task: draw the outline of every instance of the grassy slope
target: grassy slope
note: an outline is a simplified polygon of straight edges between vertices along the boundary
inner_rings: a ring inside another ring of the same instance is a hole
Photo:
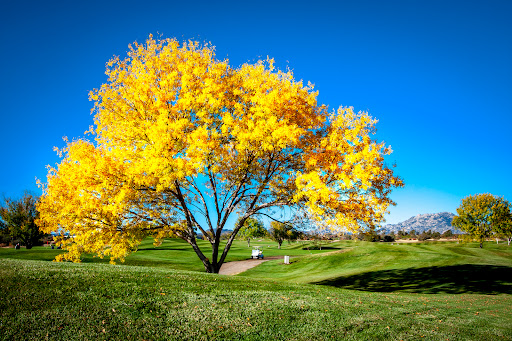
[[[484,249],[479,249],[477,244],[431,243],[393,245],[386,243],[372,243],[347,241],[332,244],[340,248],[340,252],[333,252],[311,257],[293,258],[290,265],[284,265],[282,261],[270,261],[239,275],[254,278],[264,278],[299,283],[316,283],[361,290],[380,291],[439,292],[456,293],[460,292],[497,293],[512,293],[512,248],[487,242]]]
[[[174,270],[145,267],[114,266],[99,264],[76,264],[6,259],[0,259],[0,292],[3,298],[0,302],[0,337],[5,340],[23,339],[84,340],[102,339],[153,340],[185,339],[204,340],[224,339],[255,340],[281,339],[294,340],[409,340],[413,339],[442,340],[503,340],[512,338],[512,316],[511,311],[512,295],[435,295],[400,293],[375,293],[341,289],[326,286],[302,285]]]
[[[380,243],[342,242],[328,245],[336,251],[313,255],[319,251],[302,250],[302,244],[283,245],[283,251],[267,241],[253,243],[263,247],[266,256],[281,255],[304,256],[292,258],[292,264],[283,266],[282,261],[269,261],[235,278],[174,269],[202,270],[202,266],[188,246],[177,240],[171,240],[156,249],[146,241],[137,252],[128,258],[125,266],[104,265],[101,260],[86,257],[84,264],[68,264],[26,260],[31,259],[51,260],[60,250],[37,248],[30,250],[0,249],[0,293],[3,299],[0,304],[0,338],[5,339],[119,339],[285,339],[308,340],[314,339],[397,340],[424,339],[441,340],[495,340],[512,339],[512,273],[512,247],[487,243],[482,251],[474,245],[440,244],[392,245]],[[245,242],[236,242],[227,260],[247,259],[250,250]],[[304,283],[320,283],[325,285],[312,285]]]

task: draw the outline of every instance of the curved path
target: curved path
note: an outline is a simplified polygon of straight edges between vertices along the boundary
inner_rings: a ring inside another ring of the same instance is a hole
[[[285,257],[270,257],[263,259],[252,259],[241,261],[235,261],[229,262],[222,264],[219,274],[224,275],[235,275],[245,271],[258,265],[266,261],[276,259],[281,259]]]

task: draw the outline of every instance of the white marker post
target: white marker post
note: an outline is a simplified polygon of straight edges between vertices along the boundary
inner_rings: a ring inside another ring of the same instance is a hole
[[[284,256],[284,264],[290,264],[289,261],[289,256]]]

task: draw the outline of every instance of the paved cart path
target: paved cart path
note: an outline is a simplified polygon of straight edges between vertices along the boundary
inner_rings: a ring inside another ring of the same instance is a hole
[[[263,260],[259,259],[251,259],[240,261],[235,261],[224,263],[221,268],[218,274],[227,275],[235,275],[245,271],[258,265],[264,262],[269,260],[284,259],[284,256],[273,256],[269,257],[265,257]],[[353,248],[349,248],[345,249],[321,253],[312,256],[319,257],[329,255],[335,253],[346,252],[351,250]]]
[[[241,261],[235,261],[224,263],[220,269],[219,274],[224,275],[235,275],[245,271],[258,265],[266,261],[276,259],[281,259],[284,257],[270,257],[263,259],[252,259]]]

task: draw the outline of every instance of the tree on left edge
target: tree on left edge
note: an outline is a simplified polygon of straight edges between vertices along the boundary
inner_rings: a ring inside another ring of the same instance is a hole
[[[22,198],[17,200],[9,198],[4,198],[4,202],[0,210],[1,227],[13,240],[17,240],[28,249],[37,244],[45,234],[41,232],[35,222],[38,217],[38,212],[36,209],[36,205],[38,198],[29,192],[25,192]]]

